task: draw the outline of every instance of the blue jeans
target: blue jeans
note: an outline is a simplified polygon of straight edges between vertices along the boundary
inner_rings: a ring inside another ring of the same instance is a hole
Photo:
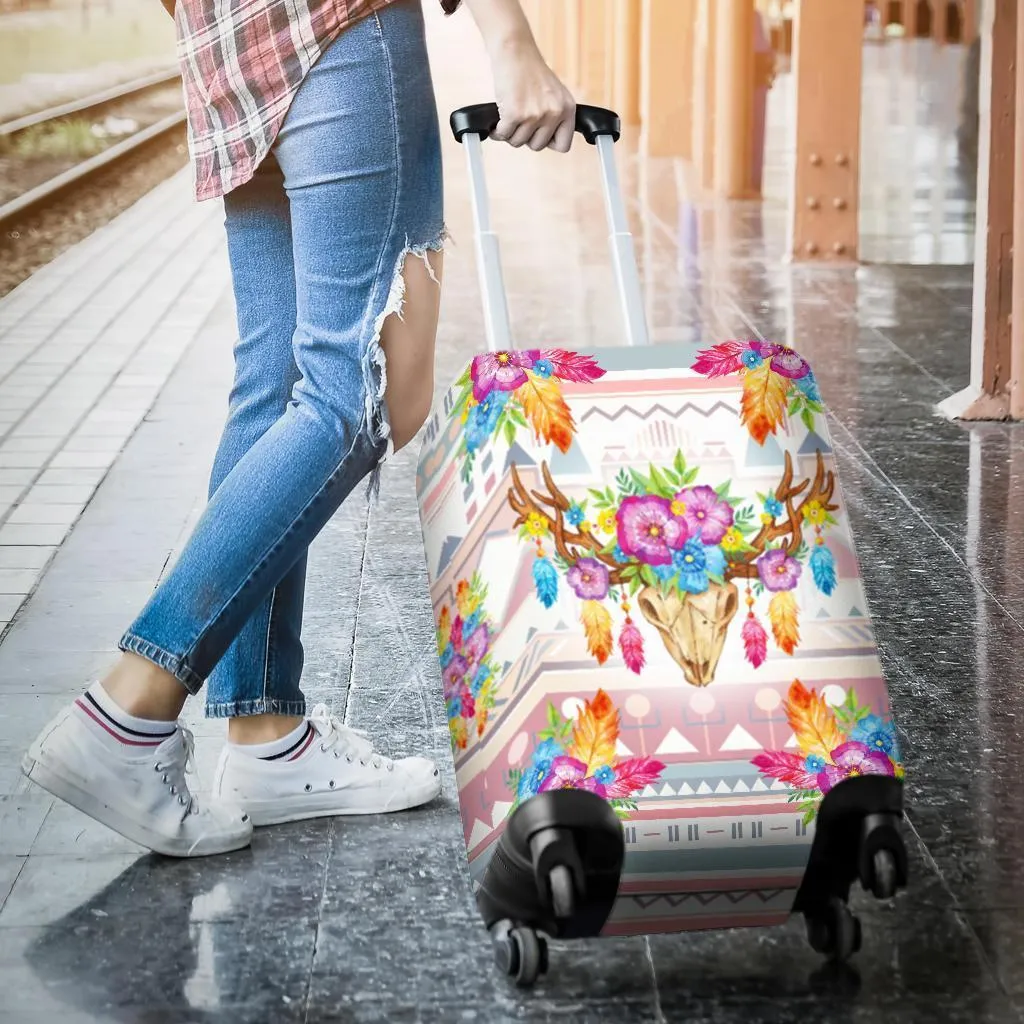
[[[207,715],[220,718],[267,713],[303,715],[301,625],[307,546],[358,483],[371,474],[371,487],[389,444],[379,332],[386,315],[401,308],[400,276],[406,257],[440,247],[443,235],[440,138],[419,0],[399,0],[350,27],[334,41],[301,85],[271,153],[251,181],[225,196],[226,225],[239,332],[228,418],[212,472],[208,505],[181,555],[118,645],[167,669],[194,695],[208,678]]]

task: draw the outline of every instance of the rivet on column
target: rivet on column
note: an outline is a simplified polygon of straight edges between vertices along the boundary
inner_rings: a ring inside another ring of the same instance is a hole
[[[822,159],[820,155],[816,153],[812,153],[809,158],[809,160],[812,166],[820,166],[822,163]]]
[[[835,209],[841,211],[846,209],[848,204],[844,198],[840,197],[836,197],[833,201],[833,205]]]
[[[836,156],[836,164],[841,167],[846,167],[849,163],[849,158],[847,154],[841,153]]]
[[[836,242],[833,246],[833,250],[835,254],[840,255],[846,252],[846,247],[844,243],[840,242]]]
[[[805,249],[808,254],[812,256],[818,254],[819,248],[817,244],[813,242],[806,242]]]
[[[818,210],[820,207],[820,201],[815,197],[809,197],[806,204],[809,209],[814,210]]]

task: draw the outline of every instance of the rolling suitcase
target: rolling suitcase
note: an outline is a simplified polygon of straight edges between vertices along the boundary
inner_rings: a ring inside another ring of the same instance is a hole
[[[632,244],[619,190],[613,151],[620,125],[613,111],[580,106],[576,126],[601,157],[614,270],[625,316],[627,346],[581,352],[586,346],[515,348],[510,335],[497,242],[490,228],[481,144],[498,120],[494,104],[455,111],[451,127],[468,154],[488,345],[453,384],[429,422],[416,480],[467,854],[479,906],[500,968],[525,987],[548,969],[545,936],[565,938],[766,925],[803,913],[811,946],[837,962],[860,947],[860,926],[846,904],[854,881],[884,900],[906,883],[906,856],[901,836],[903,772],[817,383],[809,366],[793,349],[758,341],[649,347]]]

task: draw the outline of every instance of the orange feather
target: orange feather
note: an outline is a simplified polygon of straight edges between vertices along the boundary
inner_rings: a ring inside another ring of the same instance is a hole
[[[588,643],[588,650],[597,660],[599,664],[604,664],[613,649],[612,624],[611,616],[601,602],[594,600],[587,600],[583,602],[581,617]]]
[[[773,434],[784,418],[786,406],[786,397],[790,384],[789,380],[771,371],[769,364],[765,363],[756,369],[747,371],[744,375],[744,389],[741,402],[741,420],[748,428],[751,435],[762,446],[769,434]]]
[[[798,607],[791,591],[777,593],[769,603],[768,613],[776,643],[786,653],[792,655],[800,641],[798,613]]]
[[[553,378],[543,378],[529,373],[529,380],[515,391],[515,396],[521,403],[538,439],[555,444],[563,453],[568,451],[575,429],[571,412],[562,395],[558,381]]]
[[[821,696],[813,689],[809,690],[797,679],[791,686],[785,705],[789,722],[801,750],[806,754],[816,754],[830,761],[832,752],[844,742],[833,711]]]
[[[615,757],[615,746],[619,732],[619,713],[605,693],[600,689],[592,702],[588,701],[578,713],[573,729],[571,745],[568,750],[568,755],[577,759],[587,765],[587,775],[591,775],[594,771],[602,766],[611,764]]]

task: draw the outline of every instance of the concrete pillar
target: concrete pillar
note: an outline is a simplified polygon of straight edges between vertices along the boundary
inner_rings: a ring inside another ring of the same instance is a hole
[[[625,124],[641,124],[641,94],[642,0],[613,0],[613,15],[609,20],[613,58],[613,105]]]
[[[791,254],[795,260],[856,260],[858,244],[859,161],[864,0],[830,0],[826,5],[814,0],[797,0],[793,64],[796,99],[796,156],[791,211]]]
[[[640,101],[640,116],[642,124],[642,149],[649,156],[674,156],[689,158],[692,152],[693,76],[691,57],[693,49],[695,0],[643,0],[641,16]]]
[[[715,108],[714,189],[717,194],[732,199],[755,198],[759,195],[753,184],[754,95],[755,89],[754,58],[754,26],[755,12],[753,0],[716,0],[717,12],[715,72]]]
[[[697,178],[702,188],[711,189],[714,184],[714,151],[716,104],[715,85],[715,35],[717,0],[697,0],[697,11],[694,50],[694,84],[692,114],[693,134],[692,153]]]
[[[1014,254],[1021,254],[1021,258],[1015,261],[1012,270],[1010,389],[1010,415],[1015,419],[1024,419],[1024,15],[1018,9],[1016,31],[1016,82],[1015,101],[1013,223],[1012,250]]]
[[[940,404],[940,411],[951,417],[970,420],[1007,419],[1019,398],[1011,384],[1022,368],[1019,323],[1015,333],[1011,328],[1015,285],[1021,287],[1021,278],[1014,275],[1013,254],[1015,235],[1021,215],[1015,204],[1015,176],[1020,174],[1020,165],[1015,166],[1019,146],[1020,120],[1017,110],[1018,17],[1016,0],[986,0],[982,8],[976,239],[971,356],[971,380],[968,387]]]

